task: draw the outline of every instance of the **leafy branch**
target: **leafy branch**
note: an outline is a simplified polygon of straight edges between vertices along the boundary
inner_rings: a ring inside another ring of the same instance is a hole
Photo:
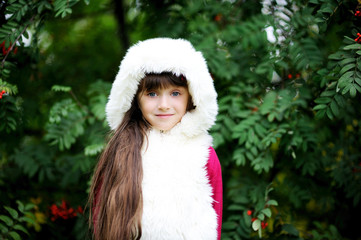
[[[16,40],[12,43],[10,48],[7,52],[2,61],[1,66],[3,69],[4,67],[4,66],[6,59],[10,53],[13,49],[16,44],[29,26],[33,23],[35,16],[36,15],[32,16],[28,22],[24,27],[20,34],[17,36]]]

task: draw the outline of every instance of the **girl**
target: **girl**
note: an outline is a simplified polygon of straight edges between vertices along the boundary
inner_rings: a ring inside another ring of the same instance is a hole
[[[106,108],[107,120],[113,132],[111,138],[96,167],[89,197],[94,236],[96,240],[162,239],[169,240],[207,240],[220,239],[222,214],[222,184],[220,163],[212,146],[212,139],[208,131],[215,121],[218,108],[216,100],[217,95],[205,61],[201,53],[196,51],[188,41],[180,39],[157,38],[140,42],[129,49],[121,64],[120,69],[113,84]]]

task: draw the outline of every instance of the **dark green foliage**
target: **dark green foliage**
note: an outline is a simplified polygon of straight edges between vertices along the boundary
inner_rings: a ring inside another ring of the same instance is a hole
[[[18,208],[16,209],[7,206],[3,206],[6,211],[7,215],[0,215],[0,235],[1,239],[12,239],[17,240],[24,239],[20,236],[26,236],[30,234],[26,228],[26,224],[33,224],[35,217],[31,211],[34,207],[34,204],[29,204],[24,205],[21,201],[17,201]],[[19,214],[20,211],[20,216]]]
[[[274,0],[262,2],[250,0],[222,1],[142,1],[122,1],[123,12],[113,14],[113,2],[102,0],[82,1],[78,0],[32,1],[14,0],[0,3],[0,11],[10,15],[0,21],[0,43],[4,42],[4,49],[0,48],[1,73],[0,78],[0,90],[7,91],[0,101],[0,178],[1,204],[13,210],[0,209],[1,236],[18,239],[18,235],[31,239],[52,238],[87,239],[85,216],[79,216],[74,220],[51,221],[50,205],[66,200],[73,206],[85,204],[91,172],[105,144],[108,129],[105,119],[104,107],[120,61],[128,44],[117,39],[116,31],[126,35],[131,42],[158,36],[188,39],[204,54],[218,92],[219,112],[216,124],[212,129],[213,143],[222,164],[224,188],[224,209],[222,239],[359,239],[358,228],[361,198],[361,139],[360,103],[361,97],[361,43],[356,40],[361,29],[361,18],[354,14],[361,9],[361,2],[348,0],[292,0],[280,5]],[[28,209],[34,216],[34,223],[14,228],[18,211],[13,204],[17,199],[35,204],[34,209]],[[32,36],[31,44],[25,45],[21,33],[26,38]],[[117,28],[116,19],[123,19],[122,29]]]

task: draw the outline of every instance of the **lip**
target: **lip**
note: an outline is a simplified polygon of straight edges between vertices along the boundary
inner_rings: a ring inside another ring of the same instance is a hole
[[[173,116],[173,114],[156,114],[157,117],[163,118],[167,118]]]

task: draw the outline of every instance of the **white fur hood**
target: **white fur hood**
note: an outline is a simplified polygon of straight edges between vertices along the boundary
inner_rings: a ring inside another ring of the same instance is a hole
[[[131,47],[127,52],[121,63],[120,68],[112,87],[106,109],[106,114],[108,123],[112,130],[115,130],[121,122],[126,111],[130,108],[131,102],[134,97],[141,79],[148,73],[152,73],[171,72],[178,76],[181,74],[185,76],[187,80],[190,93],[196,108],[186,114],[176,128],[189,137],[207,132],[214,123],[217,115],[218,108],[216,99],[217,95],[214,87],[213,80],[209,72],[204,58],[201,53],[195,50],[189,41],[182,39],[156,38],[139,42]]]

